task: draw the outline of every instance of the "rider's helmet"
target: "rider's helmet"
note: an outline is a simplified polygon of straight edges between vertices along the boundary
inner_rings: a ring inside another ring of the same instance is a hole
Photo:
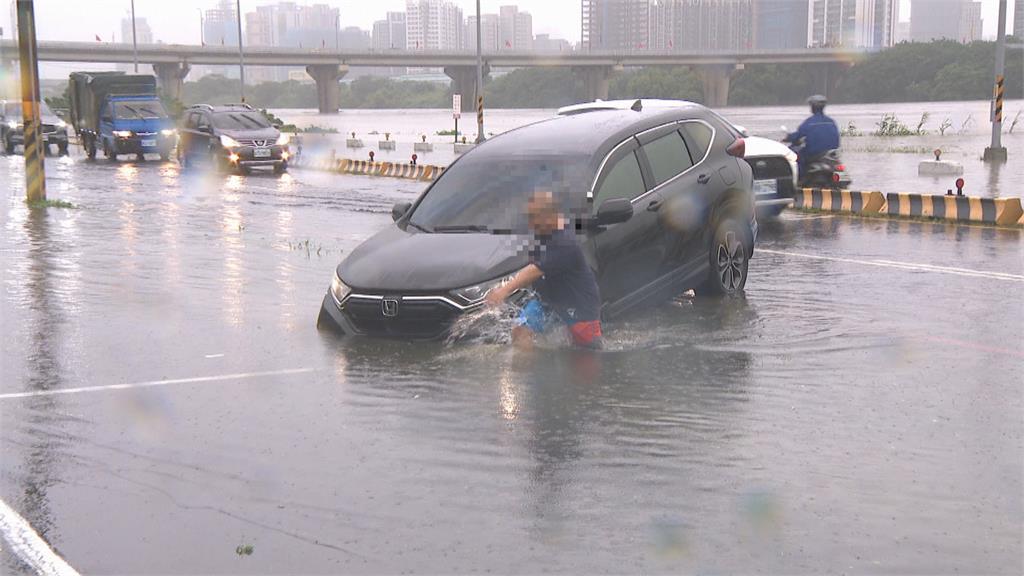
[[[823,112],[825,107],[827,103],[827,98],[823,95],[818,94],[812,96],[807,99],[807,103],[810,105],[812,113],[815,114]]]

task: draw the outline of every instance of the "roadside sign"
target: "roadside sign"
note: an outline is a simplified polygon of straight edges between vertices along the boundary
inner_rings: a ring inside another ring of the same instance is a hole
[[[453,94],[452,104],[453,112],[453,118],[458,119],[461,117],[461,94]]]

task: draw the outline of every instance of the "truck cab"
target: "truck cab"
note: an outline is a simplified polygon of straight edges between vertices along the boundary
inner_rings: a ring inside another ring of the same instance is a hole
[[[107,98],[102,107],[100,118],[100,135],[104,156],[115,161],[120,154],[134,154],[141,159],[145,153],[159,154],[162,160],[168,160],[176,142],[176,131],[160,100],[154,97],[126,96],[113,96]]]

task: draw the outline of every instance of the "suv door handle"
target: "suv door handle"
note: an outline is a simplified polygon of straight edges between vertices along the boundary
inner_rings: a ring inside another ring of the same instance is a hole
[[[659,199],[656,199],[649,202],[646,207],[646,210],[650,212],[655,212],[661,208],[663,201]]]
[[[697,179],[698,183],[703,185],[708,183],[710,180],[710,176],[707,174],[700,174]]]

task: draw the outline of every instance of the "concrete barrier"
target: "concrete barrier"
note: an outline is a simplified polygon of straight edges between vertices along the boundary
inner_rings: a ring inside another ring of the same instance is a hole
[[[433,165],[416,165],[404,163],[396,163],[383,161],[377,162],[366,160],[340,159],[322,159],[308,160],[304,158],[298,158],[291,164],[295,167],[306,168],[345,174],[387,177],[428,181],[432,181],[443,173],[446,167]]]
[[[928,195],[897,193],[888,193],[886,197],[885,213],[891,216],[920,217],[986,223],[1001,225],[1011,225],[1020,223],[1023,210],[1020,198],[984,198],[965,196],[943,195]]]
[[[874,214],[879,212],[885,204],[885,197],[879,191],[858,191],[803,188],[794,195],[794,208]]]

